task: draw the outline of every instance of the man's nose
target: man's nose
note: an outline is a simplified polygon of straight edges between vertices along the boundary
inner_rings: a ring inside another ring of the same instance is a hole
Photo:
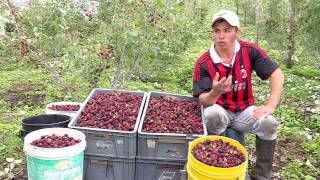
[[[219,35],[219,39],[224,39],[225,35],[222,31]]]

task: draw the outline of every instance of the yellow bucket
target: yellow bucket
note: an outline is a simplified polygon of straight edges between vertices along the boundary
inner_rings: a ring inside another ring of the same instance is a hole
[[[239,142],[229,138],[221,136],[203,136],[205,137],[201,137],[194,140],[189,144],[188,157],[187,167],[188,177],[189,180],[244,180],[245,178],[246,171],[248,162],[248,153],[244,146],[242,146]],[[203,142],[206,140],[212,140],[212,141],[220,139],[225,142],[229,142],[230,144],[234,146],[241,151],[244,155],[246,159],[241,165],[235,167],[225,168],[216,167],[207,165],[199,161],[195,158],[193,156],[191,152],[192,152],[193,147],[197,145],[198,143]]]

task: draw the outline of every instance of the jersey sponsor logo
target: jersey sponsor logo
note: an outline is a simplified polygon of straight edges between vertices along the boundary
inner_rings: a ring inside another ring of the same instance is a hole
[[[247,83],[246,82],[242,82],[238,83],[236,80],[232,87],[234,92],[237,92],[241,90],[245,90],[246,89],[246,85]]]

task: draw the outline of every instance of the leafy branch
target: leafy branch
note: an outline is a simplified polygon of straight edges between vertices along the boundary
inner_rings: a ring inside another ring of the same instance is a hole
[[[39,65],[58,82],[63,87],[64,91],[68,92],[74,96],[77,102],[80,100],[79,96],[76,92],[74,88],[69,85],[64,81],[63,77],[61,77],[53,67],[47,62],[48,58],[40,52],[39,53],[40,49],[36,49],[31,47],[30,46],[26,41],[25,39],[29,39],[26,32],[24,35],[25,38],[19,40],[19,38],[14,42],[13,42],[17,48],[22,54],[23,55],[28,55],[30,60],[30,62],[32,62],[37,65]],[[14,19],[17,27],[21,27],[18,22],[22,19],[18,17],[17,12],[15,6],[9,1],[11,0],[6,0],[11,15]],[[21,35],[21,33],[20,29],[16,28],[16,33]]]

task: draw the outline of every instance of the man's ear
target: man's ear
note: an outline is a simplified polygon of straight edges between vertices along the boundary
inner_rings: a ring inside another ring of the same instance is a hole
[[[240,29],[236,27],[235,27],[237,39],[238,38],[240,37]]]

